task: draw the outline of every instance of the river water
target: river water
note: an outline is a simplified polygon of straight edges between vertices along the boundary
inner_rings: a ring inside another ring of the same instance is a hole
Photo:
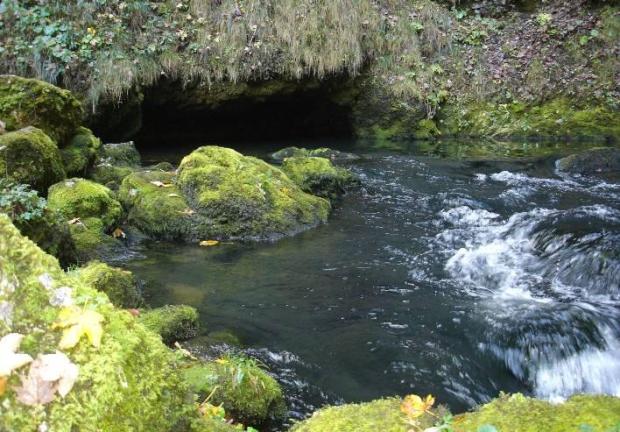
[[[229,330],[241,337],[247,353],[262,360],[285,387],[291,418],[301,418],[325,403],[364,401],[383,396],[430,393],[457,412],[497,396],[500,391],[518,391],[556,401],[578,392],[620,394],[620,182],[564,176],[555,169],[556,155],[570,151],[564,144],[534,146],[535,158],[530,147],[515,144],[482,154],[479,146],[441,146],[430,148],[414,144],[385,146],[360,146],[352,148],[364,158],[350,167],[361,177],[364,187],[340,201],[327,225],[275,243],[227,243],[211,248],[155,242],[142,243],[135,258],[123,264],[144,281],[145,294],[152,306],[183,303],[199,308],[204,331]],[[176,159],[180,156],[151,153],[151,160]],[[252,145],[251,152],[264,155],[269,149]]]

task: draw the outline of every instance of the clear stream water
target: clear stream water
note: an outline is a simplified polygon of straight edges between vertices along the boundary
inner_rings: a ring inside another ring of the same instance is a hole
[[[363,190],[348,195],[337,207],[327,225],[275,243],[230,243],[211,248],[155,242],[143,243],[135,257],[124,264],[145,282],[145,293],[152,306],[183,303],[198,307],[205,332],[226,329],[238,334],[246,346],[245,352],[263,361],[286,388],[291,418],[301,418],[325,403],[364,401],[383,396],[432,393],[454,410],[461,411],[496,396],[501,391],[519,391],[556,401],[579,391],[620,395],[620,183],[564,176],[555,170],[555,159],[570,150],[565,144],[533,145],[533,153],[545,155],[531,158],[532,148],[518,144],[480,153],[480,145],[442,145],[430,148],[412,143],[385,148],[352,147],[364,159],[350,166],[362,179]],[[237,145],[242,151],[263,155],[289,142],[270,147]],[[180,155],[151,152],[146,158],[179,160]],[[341,143],[308,143],[341,147]]]

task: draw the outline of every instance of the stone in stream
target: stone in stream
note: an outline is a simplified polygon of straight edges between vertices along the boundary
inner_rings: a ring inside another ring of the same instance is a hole
[[[257,158],[245,156],[231,149],[214,146],[205,146],[196,150],[182,160],[177,172],[145,171],[131,174],[124,179],[119,191],[119,198],[128,212],[128,221],[143,232],[155,238],[193,242],[209,239],[275,239],[298,232],[325,222],[331,209],[330,203],[326,200],[306,193],[281,170]]]
[[[103,184],[114,190],[118,188],[125,177],[141,169],[141,157],[135,146],[133,141],[119,143],[109,143],[103,145],[95,164],[89,172],[88,177],[99,183]]]
[[[356,161],[362,158],[357,155],[352,153],[344,152],[324,147],[314,149],[298,148],[300,147],[290,146],[273,153],[269,156],[276,162],[281,162],[290,157],[317,157],[326,158],[337,164],[339,163]]]
[[[581,153],[573,154],[557,161],[557,169],[573,174],[591,175],[604,174],[620,174],[620,148],[604,147],[590,149]]]
[[[334,166],[329,159],[322,157],[311,157],[298,156],[285,158],[280,168],[304,191],[328,199],[333,200],[345,194],[350,189],[354,187],[359,186],[360,182],[358,178],[345,168]]]

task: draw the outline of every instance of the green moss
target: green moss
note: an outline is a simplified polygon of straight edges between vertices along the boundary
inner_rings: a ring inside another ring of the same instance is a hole
[[[103,225],[103,230],[107,230],[114,227],[119,221],[122,213],[122,209],[120,204],[114,197],[112,192],[106,187],[88,180],[77,178],[72,178],[53,185],[49,190],[48,197],[48,203],[49,207],[56,210],[62,214],[68,219],[79,218],[83,220],[87,218],[99,218]]]
[[[195,420],[191,425],[190,432],[239,432],[245,430],[240,428],[236,425],[232,425],[225,421],[219,419],[201,418]]]
[[[305,193],[280,170],[256,158],[244,156],[231,149],[213,146],[200,147],[183,159],[179,167],[178,185],[192,208],[196,210],[205,222],[198,231],[203,238],[219,237],[230,238],[243,237],[258,238],[279,237],[283,235],[291,234],[326,221],[330,208],[329,202]]]
[[[361,158],[353,153],[349,153],[324,147],[314,149],[310,149],[294,147],[287,147],[271,154],[271,158],[276,161],[281,162],[285,159],[291,157],[319,157],[328,159],[334,163],[338,163],[354,161]]]
[[[69,230],[77,251],[78,261],[83,263],[95,259],[103,259],[107,257],[115,255],[118,250],[122,247],[120,241],[105,233],[105,226],[101,219],[93,217],[82,219],[76,223],[70,225]]]
[[[360,404],[350,404],[324,408],[317,411],[307,420],[293,426],[290,432],[331,432],[335,431],[342,432],[408,432],[413,428],[405,423],[405,416],[401,413],[400,408],[402,402],[400,398],[388,398]],[[419,431],[434,425],[437,419],[430,415],[426,414],[419,418]],[[435,414],[441,417],[443,409]]]
[[[61,89],[48,83],[38,80],[19,77],[12,75],[0,75],[0,119],[6,123],[7,130],[16,130],[28,126],[33,126],[42,130],[60,145],[69,140],[79,125],[83,115],[81,104],[69,91]]]
[[[62,350],[80,368],[77,381],[65,399],[57,395],[53,401],[45,405],[29,406],[17,401],[15,388],[20,384],[19,373],[13,373],[9,378],[6,392],[0,396],[0,430],[21,431],[35,431],[43,424],[54,432],[87,431],[102,430],[116,432],[131,430],[173,430],[173,426],[192,411],[185,405],[186,387],[179,379],[175,357],[161,342],[158,337],[143,327],[129,313],[116,310],[104,295],[61,270],[56,260],[42,251],[33,243],[21,236],[5,215],[0,215],[0,277],[16,289],[0,290],[0,300],[12,306],[12,314],[4,315],[0,321],[0,338],[11,331],[26,335],[20,350],[35,357],[39,354],[56,352],[63,330],[52,328],[61,308],[49,303],[58,287],[69,287],[74,304],[80,307],[96,311],[103,316],[101,346],[93,347],[85,337],[73,348]],[[41,282],[43,274],[51,289],[47,289]]]
[[[0,135],[0,175],[7,176],[15,182],[29,184],[32,188],[44,193],[50,185],[61,180],[66,177],[59,151],[55,143],[41,130],[33,127],[28,127],[21,130]]]
[[[566,402],[561,404],[552,404],[548,402],[523,396],[519,394],[500,397],[472,412],[457,417],[454,423],[455,432],[476,432],[480,426],[487,424],[494,425],[499,432],[563,432],[589,430],[600,432],[605,432],[620,424],[620,399],[608,396],[594,396],[584,395],[574,396]]]
[[[415,129],[413,133],[413,137],[418,140],[428,140],[432,139],[441,134],[436,124],[433,120],[429,119],[421,119],[417,124]]]
[[[114,190],[118,189],[124,178],[132,173],[137,171],[137,168],[125,166],[115,166],[105,163],[100,163],[89,170],[88,177],[94,181]]]
[[[184,213],[189,207],[181,192],[176,186],[168,187],[159,187],[150,182],[160,182],[171,185],[175,174],[158,171],[146,171],[130,174],[124,179],[119,190],[119,198],[128,213],[127,218],[129,222],[145,233],[156,238],[171,239],[186,239],[191,237],[195,226],[199,226],[199,219],[197,215]]]
[[[139,167],[141,163],[141,157],[135,146],[133,141],[120,143],[108,144],[103,145],[100,161],[115,166]]]
[[[199,327],[198,320],[198,313],[196,309],[190,306],[182,305],[169,305],[159,308],[142,311],[139,317],[139,322],[152,331],[160,335],[165,344],[172,344],[177,341],[181,341],[189,339],[196,336]]]
[[[85,284],[105,293],[113,304],[118,307],[127,308],[136,308],[142,306],[143,300],[140,291],[138,290],[136,281],[131,272],[110,266],[104,263],[97,261],[92,261],[77,271],[78,276],[82,279]]]
[[[84,127],[80,127],[67,146],[61,149],[61,153],[65,169],[69,176],[83,176],[94,162],[98,152],[101,147],[101,141],[93,135],[92,131]]]
[[[318,157],[292,157],[284,160],[282,165],[282,169],[288,176],[292,180],[304,191],[322,197],[330,199],[335,199],[344,194],[347,189],[359,184],[359,180],[346,169],[334,166],[329,159]]]
[[[620,137],[620,112],[601,107],[582,106],[572,103],[569,99],[560,97],[538,105],[529,106],[519,102],[505,104],[479,103],[460,108],[456,107],[448,107],[443,111],[440,124],[443,132],[453,135],[464,134],[477,136],[550,137],[564,137],[615,138]]]
[[[285,409],[282,391],[278,383],[272,377],[259,367],[256,361],[242,357],[228,356],[213,362],[198,363],[184,370],[185,381],[195,393],[199,394],[199,399],[207,396],[213,392],[210,402],[215,405],[222,404],[227,413],[237,421],[245,424],[257,426],[265,424],[270,420],[279,418],[283,416]]]

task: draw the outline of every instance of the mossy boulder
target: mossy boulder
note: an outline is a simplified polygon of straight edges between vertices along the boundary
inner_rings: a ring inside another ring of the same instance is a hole
[[[329,159],[321,157],[291,157],[285,159],[282,164],[282,169],[288,176],[292,180],[304,191],[328,199],[335,199],[343,195],[349,189],[359,184],[359,180],[348,170],[344,168],[334,166]]]
[[[282,390],[277,381],[261,368],[256,361],[244,357],[234,356],[226,356],[215,361],[199,362],[184,370],[184,377],[186,382],[195,393],[199,395],[199,400],[211,394],[210,403],[215,405],[222,404],[227,414],[237,421],[248,425],[259,426],[281,418],[285,412],[285,405]]]
[[[168,305],[163,307],[147,310],[143,310],[139,316],[139,321],[147,328],[160,335],[164,343],[171,345],[175,342],[189,339],[196,336],[199,327],[197,310],[191,306],[181,305]]]
[[[200,215],[203,221],[197,233],[200,238],[275,238],[294,233],[326,221],[330,210],[330,205],[328,201],[305,193],[280,170],[257,158],[244,156],[234,150],[215,146],[205,146],[196,150],[184,158],[179,166],[177,184],[192,209]]]
[[[99,138],[95,137],[88,128],[80,127],[70,141],[68,145],[60,150],[65,169],[69,176],[84,176],[94,162],[101,147],[101,142]]]
[[[0,75],[0,120],[6,123],[6,129],[10,131],[20,129],[27,126],[33,126],[42,130],[61,146],[73,136],[83,117],[83,112],[81,104],[70,92],[40,80],[24,78],[12,75]]]
[[[122,208],[120,204],[115,198],[111,190],[104,186],[88,180],[77,178],[72,178],[53,185],[49,190],[48,197],[48,206],[63,215],[70,223],[69,229],[77,249],[79,261],[84,262],[94,259],[100,259],[115,255],[123,247],[120,241],[107,234],[116,227],[120,220],[122,213]]]
[[[42,130],[32,127],[28,127],[14,132],[10,132],[0,135],[0,172],[15,182],[28,184],[38,191],[44,193],[49,186],[65,178],[66,176],[60,153],[56,145]]]
[[[411,430],[411,426],[406,425],[406,418],[400,409],[402,402],[401,398],[385,398],[366,403],[345,405],[329,407],[318,410],[308,419],[293,426],[290,432],[378,432],[407,432]],[[437,418],[428,414],[425,414],[418,419],[419,431],[433,426],[437,422]],[[436,415],[441,417],[444,410],[434,410]]]
[[[129,223],[135,226],[146,234],[156,238],[174,240],[190,239],[198,236],[194,234],[201,222],[199,215],[188,210],[189,206],[182,193],[174,184],[175,173],[157,171],[142,171],[128,175],[122,182],[118,195],[121,202],[127,210],[127,219]],[[157,186],[161,184],[169,187]]]
[[[620,425],[620,398],[605,396],[579,395],[571,398],[566,402],[558,404],[552,404],[546,401],[526,397],[520,394],[502,396],[472,412],[457,417],[454,422],[454,428],[456,432],[477,432],[482,425],[493,425],[498,432],[536,432],[596,431],[607,432]]]
[[[361,159],[358,155],[324,147],[313,149],[309,149],[296,147],[287,147],[271,154],[270,157],[277,162],[282,162],[284,159],[292,157],[318,157],[327,158],[335,164],[355,161]]]
[[[573,174],[589,175],[606,174],[614,173],[620,175],[620,148],[604,147],[591,149],[577,154],[570,155],[557,161],[557,165],[560,170]]]
[[[84,283],[99,291],[106,293],[112,304],[118,307],[127,308],[136,308],[141,306],[143,302],[141,293],[131,272],[118,268],[112,267],[104,263],[97,261],[92,261],[77,271],[78,275]]]
[[[94,166],[89,172],[88,177],[97,182],[105,185],[113,189],[117,189],[120,185],[123,179],[130,174],[139,170],[141,163],[141,157],[134,144],[131,140],[130,142],[106,144],[103,145],[98,158]]]
[[[68,219],[79,218],[83,220],[89,218],[97,218],[101,220],[104,230],[108,230],[118,223],[122,214],[122,208],[120,203],[115,198],[111,190],[104,186],[88,180],[77,178],[73,178],[58,183],[50,187],[48,194],[48,204],[50,208],[54,209],[62,214]]]
[[[9,375],[0,398],[0,430],[13,431],[33,431],[45,429],[60,432],[101,430],[110,431],[143,430],[173,430],[176,424],[194,409],[185,405],[187,391],[178,373],[177,359],[156,335],[144,328],[130,313],[115,309],[105,295],[88,286],[78,278],[63,272],[56,259],[46,254],[33,243],[22,236],[5,215],[0,215],[0,275],[3,282],[0,297],[3,312],[0,318],[0,338],[10,333],[24,334],[18,351],[36,358],[40,355],[61,352],[78,367],[76,381],[64,398],[55,392],[53,386],[42,404],[30,405],[31,397],[18,397],[18,390],[29,371],[29,365],[20,367]],[[68,311],[81,316],[87,312],[101,318],[101,341],[81,335],[74,346],[60,344],[65,329],[53,324],[59,322],[60,314]]]

